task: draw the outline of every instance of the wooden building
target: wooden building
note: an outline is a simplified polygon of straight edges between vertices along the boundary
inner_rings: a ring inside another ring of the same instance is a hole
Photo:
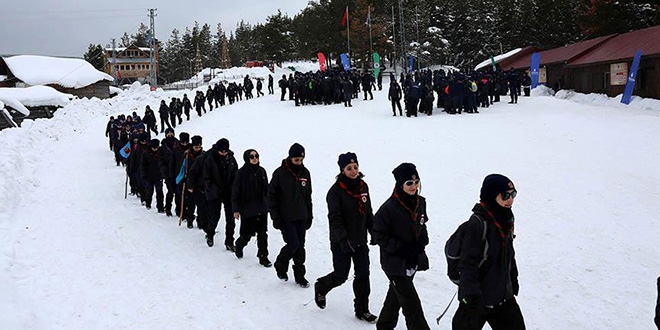
[[[113,57],[113,48],[106,48],[106,64],[103,70],[108,74],[115,75],[118,85],[130,84],[136,81],[145,84],[149,82],[151,65],[150,62],[150,54],[151,52],[149,47],[138,47],[133,45],[114,49],[115,56]],[[158,76],[158,51],[156,51],[156,76]],[[115,70],[113,73],[113,65]]]

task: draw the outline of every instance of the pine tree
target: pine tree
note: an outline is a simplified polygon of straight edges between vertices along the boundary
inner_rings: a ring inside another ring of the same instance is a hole
[[[98,45],[90,44],[87,51],[83,56],[84,59],[91,64],[98,70],[103,71],[105,64],[105,51],[103,47],[99,44]]]

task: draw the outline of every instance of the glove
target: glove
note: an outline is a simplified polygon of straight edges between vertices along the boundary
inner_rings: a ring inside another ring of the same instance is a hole
[[[344,239],[340,241],[339,240],[339,245],[342,252],[346,254],[351,254],[355,252],[355,250],[348,239]]]
[[[424,271],[429,269],[429,261],[427,256],[426,253],[422,252],[423,253],[419,253],[417,259],[417,270],[420,271]]]
[[[518,295],[519,291],[519,282],[517,280],[512,282],[512,287],[513,295],[516,296]]]
[[[307,220],[306,225],[306,230],[309,230],[311,227],[312,223],[312,219],[311,218]]]
[[[273,225],[275,229],[280,230],[282,226],[281,220],[278,218],[276,219],[272,219],[273,221]]]

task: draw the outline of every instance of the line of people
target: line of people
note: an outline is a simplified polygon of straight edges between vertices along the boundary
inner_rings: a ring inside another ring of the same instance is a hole
[[[155,192],[158,212],[171,216],[172,200],[177,214],[192,228],[194,223],[204,231],[207,245],[213,247],[217,226],[223,213],[225,221],[224,248],[242,260],[244,249],[251,239],[256,236],[258,262],[265,267],[274,266],[276,276],[283,281],[289,281],[289,270],[293,270],[294,282],[305,289],[311,285],[306,277],[306,232],[311,229],[314,217],[311,174],[304,164],[306,149],[295,142],[269,181],[266,170],[260,165],[260,156],[256,149],[243,151],[243,165],[239,168],[228,139],[221,138],[207,151],[203,150],[201,136],[181,132],[177,140],[173,129],[167,128],[164,140],[152,139],[136,125],[135,129],[138,139],[128,156],[127,172],[131,182],[131,194],[139,198],[147,209],[151,208]],[[426,199],[419,194],[421,182],[416,166],[405,162],[393,170],[395,185],[391,195],[374,214],[368,185],[362,177],[356,153],[348,152],[338,156],[339,173],[326,195],[333,271],[317,279],[314,285],[314,301],[320,309],[326,308],[328,292],[347,281],[352,262],[354,266],[353,292],[355,297],[353,309],[357,319],[376,324],[377,329],[393,329],[398,322],[399,311],[402,310],[408,329],[429,329],[413,280],[417,272],[429,270],[429,261],[425,251],[429,241],[427,225]],[[509,179],[500,175],[488,175],[481,188],[480,199],[471,212],[479,219],[468,223],[462,242],[458,278],[458,298],[460,305],[453,319],[453,329],[481,329],[487,321],[493,329],[524,329],[524,320],[514,297],[519,292],[518,274],[513,247],[513,216],[511,209],[517,191]],[[369,244],[380,246],[380,265],[389,281],[389,288],[378,317],[369,310],[370,282]],[[268,257],[268,214],[275,229],[280,231],[284,243],[272,265]],[[482,262],[484,240],[490,248],[487,252],[488,257]],[[235,225],[240,218],[239,234],[235,239]],[[168,193],[163,195],[163,183]]]

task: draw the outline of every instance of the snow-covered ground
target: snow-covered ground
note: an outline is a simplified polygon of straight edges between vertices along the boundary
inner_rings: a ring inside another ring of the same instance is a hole
[[[652,329],[656,277],[660,274],[660,252],[656,241],[660,235],[660,171],[656,170],[660,155],[660,107],[656,101],[645,100],[650,106],[627,108],[600,103],[592,105],[549,96],[522,97],[517,105],[506,105],[507,98],[479,114],[451,116],[437,111],[432,117],[406,118],[392,117],[385,90],[374,93],[375,101],[356,100],[352,109],[338,105],[295,107],[291,101],[279,102],[279,93],[217,109],[198,119],[196,115],[175,130],[203,135],[205,149],[224,136],[239,157],[246,148],[257,148],[270,175],[295,141],[307,147],[306,165],[313,176],[314,223],[307,237],[309,281],[331,272],[325,195],[338,171],[337,154],[355,151],[372,192],[375,209],[390,195],[394,182],[390,171],[401,162],[416,163],[423,183],[421,192],[428,200],[431,269],[414,278],[431,328],[449,329],[456,302],[438,327],[434,322],[457,288],[447,279],[443,250],[446,239],[470,214],[484,176],[492,172],[507,174],[520,190],[514,208],[517,220],[516,245],[521,288],[518,299],[529,329]],[[200,231],[176,226],[176,220],[144,209],[135,198],[124,199],[124,170],[115,166],[104,132],[108,116],[156,107],[161,99],[184,92],[152,92],[135,86],[111,100],[75,100],[55,113],[55,118],[23,122],[23,127],[0,131],[0,238],[0,329],[369,329],[373,326],[354,319],[350,282],[330,292],[326,310],[319,310],[312,301],[314,291],[278,281],[272,268],[263,268],[257,263],[255,241],[249,244],[241,261],[220,247],[208,248]],[[379,314],[388,283],[380,268],[377,248],[371,248],[371,312]],[[269,246],[272,260],[282,245],[281,235],[270,226]],[[401,317],[398,329],[406,328]]]

